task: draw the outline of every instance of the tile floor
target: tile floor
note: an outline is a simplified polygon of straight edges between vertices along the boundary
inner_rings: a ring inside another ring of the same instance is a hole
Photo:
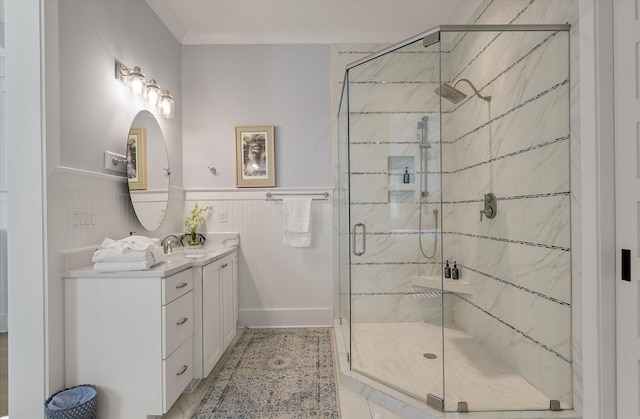
[[[443,397],[442,329],[438,326],[425,323],[380,323],[352,324],[352,366],[355,370],[380,379],[396,388],[424,399],[428,393]],[[549,399],[508,366],[500,361],[495,355],[465,332],[447,328],[445,335],[445,363],[446,390],[445,399],[447,411],[456,411],[459,400],[467,402],[470,409],[478,411],[497,410],[541,410],[548,409]],[[437,359],[426,359],[424,353],[436,354]]]

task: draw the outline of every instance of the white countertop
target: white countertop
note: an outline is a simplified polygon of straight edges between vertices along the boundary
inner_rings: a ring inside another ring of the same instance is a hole
[[[235,232],[227,233],[208,233],[205,246],[193,249],[183,247],[179,247],[172,253],[165,255],[166,261],[153,266],[145,271],[101,272],[94,272],[90,257],[96,249],[92,247],[80,249],[77,251],[63,252],[63,259],[62,266],[67,267],[62,269],[62,278],[131,278],[166,277],[192,267],[203,266],[232,253],[240,244],[240,236]]]
[[[192,267],[203,266],[232,253],[237,248],[234,246],[230,247],[218,244],[216,244],[210,247],[206,247],[193,250],[189,249],[179,249],[170,254],[166,255],[166,262],[155,265],[148,270],[142,271],[127,271],[107,273],[95,272],[92,265],[85,266],[80,268],[63,272],[63,278],[97,278],[150,277],[166,277]],[[195,257],[190,256],[202,255]]]

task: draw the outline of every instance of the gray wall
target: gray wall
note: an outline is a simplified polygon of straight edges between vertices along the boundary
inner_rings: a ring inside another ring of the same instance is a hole
[[[275,146],[276,187],[323,187],[331,184],[331,154],[330,73],[330,47],[326,45],[257,45],[235,46],[184,46],[182,63],[184,108],[183,130],[184,146],[184,186],[190,188],[235,188],[235,125],[275,125]],[[208,166],[216,166],[219,175],[214,176],[209,173]]]
[[[174,120],[158,119],[166,140],[172,172],[171,185],[182,185],[181,101],[180,44],[143,0],[125,1],[64,1],[59,2],[60,102],[60,163],[64,166],[99,172],[103,172],[103,153],[105,149],[124,154],[129,125],[139,110],[147,108],[143,101],[134,97],[114,76],[115,59],[130,67],[139,66],[148,79],[154,78],[163,89],[168,89],[173,95],[176,102],[176,116]]]

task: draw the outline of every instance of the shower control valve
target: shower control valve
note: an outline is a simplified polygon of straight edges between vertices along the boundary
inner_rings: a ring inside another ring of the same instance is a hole
[[[497,213],[497,199],[493,193],[488,193],[484,195],[484,209],[480,210],[480,221],[483,222],[483,215],[489,219],[494,219]]]

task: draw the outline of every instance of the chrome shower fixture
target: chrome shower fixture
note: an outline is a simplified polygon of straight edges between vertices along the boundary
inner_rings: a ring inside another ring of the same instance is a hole
[[[480,98],[487,101],[487,102],[491,101],[491,95],[483,96],[468,79],[462,78],[455,81],[451,84],[444,82],[434,91],[439,95],[444,98],[453,103],[456,104],[468,96],[456,88],[456,85],[460,82],[464,81],[471,87],[476,95]]]
[[[431,145],[428,144],[428,116],[424,116],[421,120],[417,122],[418,137],[419,143],[419,148],[431,148]]]

